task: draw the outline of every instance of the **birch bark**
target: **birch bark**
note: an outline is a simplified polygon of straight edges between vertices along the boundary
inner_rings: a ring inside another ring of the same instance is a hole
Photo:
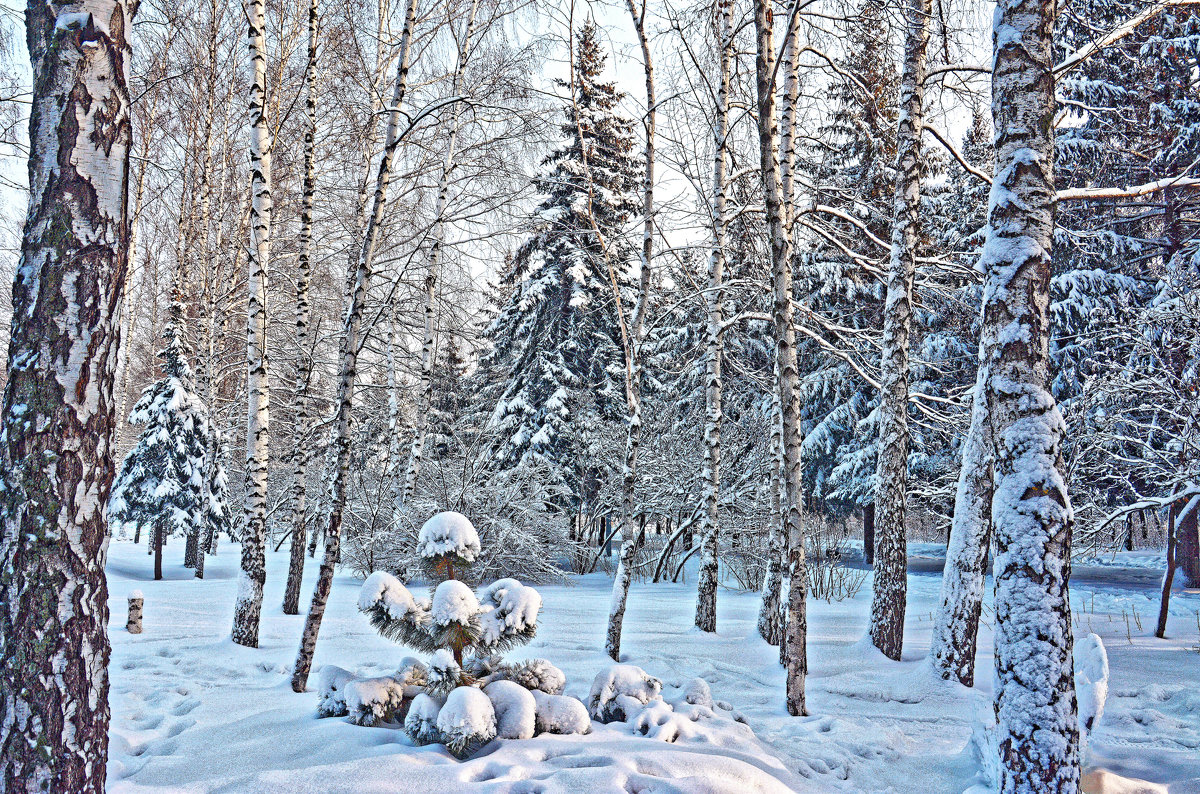
[[[0,428],[0,709],[0,789],[13,792],[64,791],[100,794],[105,787],[109,713],[105,509],[113,476],[114,382],[119,347],[121,300],[129,257],[128,155],[132,139],[128,74],[131,52],[127,37],[135,5],[125,0],[89,0],[69,5],[29,0],[25,20],[33,82],[30,124],[29,201],[19,262],[12,290],[13,314]]]
[[[269,433],[269,390],[267,344],[267,271],[270,253],[270,231],[272,204],[270,181],[271,141],[266,117],[265,0],[247,0],[248,48],[253,74],[249,99],[251,200],[247,261],[248,265],[247,342],[247,403],[244,526],[241,553],[241,573],[231,638],[236,644],[257,648],[265,572],[265,554]]]

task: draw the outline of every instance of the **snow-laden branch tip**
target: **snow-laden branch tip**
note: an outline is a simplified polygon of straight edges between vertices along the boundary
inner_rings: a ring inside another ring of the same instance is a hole
[[[931,134],[954,158],[965,171],[990,186],[993,182],[992,178],[982,171],[971,166],[960,152],[950,143],[949,138],[940,132],[941,131],[925,122],[923,129]]]
[[[1158,180],[1140,185],[1128,187],[1113,187],[1073,188],[1057,191],[1056,196],[1058,201],[1101,199],[1132,198],[1146,195],[1170,188],[1177,188],[1200,187],[1200,177],[1191,177],[1181,175]]]
[[[1182,514],[1176,517],[1178,521],[1195,507],[1200,496],[1200,485],[1195,482],[1189,482],[1186,486],[1167,496],[1161,497],[1144,497],[1109,514],[1095,527],[1098,532],[1115,521],[1130,514],[1149,509],[1161,509],[1181,500],[1190,499],[1189,503]]]
[[[1060,78],[1094,54],[1133,33],[1138,26],[1170,7],[1193,5],[1200,5],[1200,0],[1160,0],[1111,29],[1110,31],[1072,53],[1056,65],[1053,70],[1055,78]]]

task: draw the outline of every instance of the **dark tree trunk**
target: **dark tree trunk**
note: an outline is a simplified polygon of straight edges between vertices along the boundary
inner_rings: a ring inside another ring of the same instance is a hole
[[[1170,508],[1168,526],[1166,557],[1166,571],[1163,579],[1159,614],[1156,629],[1155,636],[1161,639],[1165,638],[1166,625],[1169,613],[1169,601],[1177,565],[1176,553],[1177,549],[1177,504],[1172,504]]]
[[[1198,517],[1200,517],[1200,495],[1180,506],[1180,511],[1176,526],[1177,542],[1177,565],[1183,576],[1184,586],[1190,588],[1200,587],[1200,535],[1198,535]]]
[[[873,503],[869,503],[863,507],[863,526],[864,558],[867,565],[874,565],[875,528],[875,508]]]

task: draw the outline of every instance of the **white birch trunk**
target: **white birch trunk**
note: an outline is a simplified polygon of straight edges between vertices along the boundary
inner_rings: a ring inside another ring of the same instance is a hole
[[[335,433],[333,447],[336,460],[332,473],[330,514],[325,536],[324,555],[305,624],[291,683],[294,692],[304,692],[310,674],[315,647],[332,584],[334,569],[340,554],[340,534],[350,459],[350,424],[354,385],[356,380],[360,325],[372,271],[375,246],[383,216],[391,176],[392,162],[399,144],[401,107],[407,88],[410,50],[416,11],[416,0],[408,0],[401,42],[400,56],[393,90],[384,150],[379,162],[370,216],[366,228],[353,286],[345,312],[341,345]]]
[[[733,45],[732,0],[717,0],[717,19],[715,24],[719,50],[719,68],[713,136],[714,150],[710,212],[712,243],[708,265],[708,281],[705,297],[706,304],[704,457],[702,474],[704,507],[701,518],[702,554],[698,577],[695,625],[704,632],[716,631],[716,593],[718,584],[719,518],[722,406],[722,374],[723,278],[726,259],[727,206],[726,181],[729,139],[729,94]]]
[[[300,232],[300,249],[297,267],[296,290],[296,334],[297,362],[294,397],[296,415],[291,497],[291,516],[292,536],[290,542],[289,567],[282,610],[286,614],[297,614],[303,573],[306,538],[306,486],[307,470],[311,455],[311,434],[308,391],[312,367],[308,338],[311,310],[309,301],[315,185],[316,82],[318,35],[318,0],[310,0],[308,11],[308,55],[305,72],[306,122],[304,141],[304,169]]]
[[[265,0],[247,0],[248,44],[253,76],[250,91],[249,111],[251,132],[250,141],[251,202],[247,258],[248,265],[247,344],[247,404],[244,527],[241,554],[241,574],[231,637],[236,644],[257,648],[265,570],[265,553],[269,435],[269,389],[267,347],[267,274],[270,252],[270,231],[272,204],[270,184],[270,135],[266,117]]]
[[[953,678],[966,686],[973,686],[978,627],[984,593],[986,565],[991,529],[991,508],[993,480],[993,462],[985,396],[986,370],[980,367],[973,396],[971,422],[964,445],[941,591],[940,605],[932,633],[930,657],[935,668],[944,679]]]
[[[798,372],[793,316],[791,258],[779,170],[779,139],[775,105],[774,77],[776,60],[769,0],[755,0],[757,102],[759,150],[768,236],[770,240],[773,277],[773,308],[782,426],[784,505],[788,538],[790,579],[787,628],[785,642],[787,677],[786,705],[790,714],[797,716],[807,714],[805,695],[807,618],[806,613],[807,574],[801,517],[802,498],[800,449],[802,440],[797,390]]]
[[[128,158],[132,137],[127,74],[132,55],[127,36],[136,4],[122,0],[88,0],[67,5],[29,0],[25,18],[33,82],[29,135],[29,203],[12,294],[13,310],[0,429],[0,665],[0,791],[100,794],[105,790],[109,713],[106,557],[106,508],[113,476],[114,384],[120,340],[121,302],[129,255]]]
[[[787,549],[781,496],[782,448],[782,419],[778,389],[774,388],[772,396],[772,414],[770,445],[771,465],[770,489],[771,521],[768,537],[768,568],[764,580],[761,604],[757,623],[758,631],[765,641],[782,649],[786,625],[786,606],[781,600]],[[775,371],[775,381],[778,382],[777,365]]]
[[[645,129],[646,133],[643,190],[643,243],[640,254],[640,274],[638,294],[628,329],[622,329],[626,361],[627,434],[622,471],[622,496],[621,519],[622,545],[611,599],[605,649],[610,659],[619,660],[622,629],[635,556],[644,536],[644,521],[634,530],[634,496],[637,474],[637,460],[642,430],[640,348],[650,281],[653,251],[654,176],[655,162],[656,102],[653,66],[645,25],[645,0],[640,10],[633,0],[625,0],[638,37],[643,58],[646,100]],[[607,263],[613,280],[614,299],[620,312],[621,295],[613,272],[613,262]]]
[[[1072,658],[1073,641],[1068,590],[1072,515],[1063,472],[1062,447],[1065,425],[1048,390],[1049,293],[1055,202],[1053,166],[1055,101],[1052,36],[1056,8],[1051,0],[1004,0],[995,9],[993,37],[992,113],[996,130],[995,174],[990,196],[987,238],[982,258],[985,274],[982,331],[987,378],[984,390],[995,458],[995,479],[992,514],[997,550],[995,565],[995,689],[996,739],[1001,769],[1000,792],[1077,792],[1080,778],[1079,742]]]
[[[924,82],[931,0],[906,0],[907,29],[901,79],[900,110],[897,131],[897,176],[894,200],[890,258],[884,311],[881,362],[881,396],[875,503],[877,521],[870,634],[873,644],[887,657],[899,661],[902,649],[907,593],[907,560],[905,521],[907,492],[909,343],[912,318],[912,294],[916,252],[920,231],[920,180]]]

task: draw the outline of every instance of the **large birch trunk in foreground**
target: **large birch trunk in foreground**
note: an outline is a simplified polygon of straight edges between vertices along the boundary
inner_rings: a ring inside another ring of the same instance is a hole
[[[993,480],[993,462],[985,396],[986,370],[980,367],[973,399],[971,422],[964,445],[941,592],[941,602],[932,633],[930,657],[935,668],[944,679],[954,678],[966,686],[973,686],[978,628],[984,594],[987,556],[991,530],[991,508]]]
[[[0,591],[0,789],[11,792],[104,792],[109,714],[105,510],[113,477],[114,383],[119,345],[121,302],[129,258],[128,157],[132,136],[127,85],[132,4],[121,0],[94,0],[61,7],[40,0],[28,2],[26,18],[33,84],[30,125],[29,202],[20,258],[12,290],[13,310],[0,438]]]
[[[1049,293],[1055,204],[1053,167],[1054,93],[1052,35],[1055,13],[1052,0],[1001,0],[994,15],[992,105],[996,136],[995,176],[990,196],[987,239],[982,259],[986,275],[983,299],[983,365],[987,370],[985,393],[995,459],[995,486],[991,509],[998,552],[995,563],[995,708],[1002,792],[1073,792],[1079,788],[1080,765],[1072,657],[1073,640],[1068,590],[1072,514],[1063,474],[1062,445],[1065,425],[1048,390]]]
[[[881,399],[875,501],[877,524],[870,633],[873,644],[889,658],[898,660],[901,654],[907,593],[907,558],[905,528],[905,513],[907,493],[909,341],[912,317],[912,296],[916,249],[920,228],[920,180],[924,82],[930,0],[909,0],[906,4],[907,28],[901,83],[900,111],[897,133],[897,176],[884,316],[881,361]]]
[[[416,0],[408,1],[383,153],[379,161],[370,214],[344,318],[341,344],[337,409],[333,450],[335,461],[332,474],[330,514],[325,536],[324,555],[303,632],[291,683],[294,692],[305,691],[322,620],[331,589],[334,572],[340,553],[340,530],[346,498],[346,484],[350,459],[351,410],[356,375],[362,314],[372,273],[374,251],[383,217],[391,176],[392,162],[399,144],[401,107],[407,88],[410,48],[415,20]]]
[[[317,63],[318,13],[317,0],[310,0],[308,15],[308,56],[305,73],[306,123],[304,142],[304,170],[299,252],[296,283],[296,346],[298,359],[294,389],[295,415],[295,448],[293,452],[293,476],[291,494],[291,513],[292,537],[290,543],[289,567],[282,610],[286,614],[297,614],[303,573],[306,538],[306,480],[311,451],[311,434],[308,391],[312,368],[308,337],[311,309],[309,301],[315,183],[316,75]]]
[[[705,409],[703,470],[702,474],[704,507],[701,520],[702,554],[698,577],[695,625],[703,631],[716,631],[716,594],[718,582],[719,518],[722,407],[722,346],[724,315],[723,277],[726,259],[727,205],[727,179],[730,75],[733,56],[732,0],[717,0],[716,30],[719,49],[719,68],[713,136],[714,150],[710,207],[712,242],[708,265],[708,284],[704,295],[706,308],[705,359]]]
[[[645,26],[646,0],[638,7],[634,0],[625,0],[639,41],[643,60],[646,102],[645,129],[646,133],[643,186],[643,237],[640,255],[640,278],[636,303],[627,328],[622,314],[622,336],[625,359],[625,392],[627,407],[627,433],[622,472],[621,528],[622,544],[613,588],[606,634],[605,651],[609,657],[619,662],[622,629],[635,556],[643,541],[645,529],[644,517],[634,530],[634,494],[642,425],[641,376],[641,347],[650,282],[653,248],[656,101],[653,64]],[[621,314],[621,295],[607,247],[597,226],[596,228],[612,280],[613,297]]]
[[[266,119],[265,0],[247,0],[248,46],[253,72],[249,103],[251,198],[248,253],[247,356],[247,455],[245,473],[244,527],[241,552],[241,574],[231,637],[236,644],[257,648],[265,570],[265,553],[269,435],[269,389],[267,347],[267,273],[270,251],[270,230],[272,203],[270,185],[270,135]]]
[[[788,537],[790,578],[788,612],[784,651],[787,671],[786,706],[791,715],[807,714],[805,695],[807,618],[806,613],[807,573],[801,519],[801,436],[797,390],[798,372],[793,315],[790,238],[786,227],[779,168],[779,138],[775,107],[775,57],[769,0],[755,0],[757,102],[759,149],[767,227],[771,248],[774,293],[773,310],[782,426],[784,511]]]

